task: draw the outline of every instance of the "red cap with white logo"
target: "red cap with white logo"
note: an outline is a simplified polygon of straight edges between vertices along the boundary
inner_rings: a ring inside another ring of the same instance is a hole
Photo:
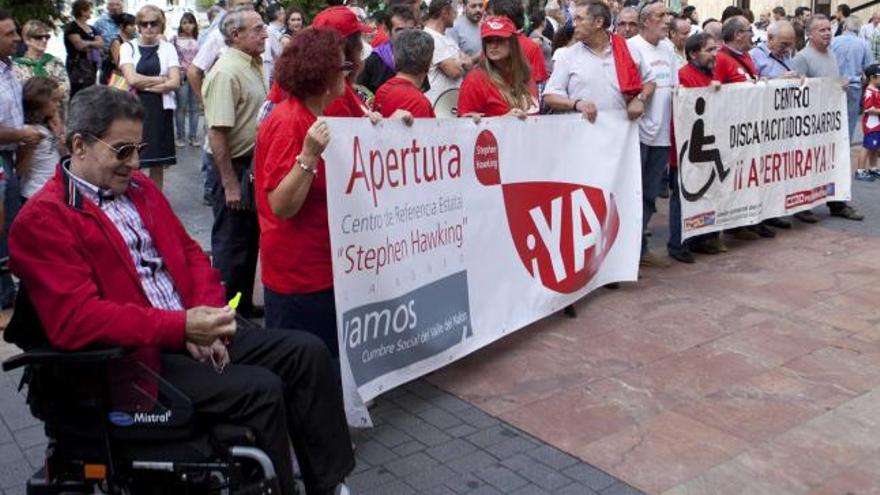
[[[481,38],[494,37],[508,38],[515,35],[517,32],[516,27],[510,19],[504,16],[487,16],[484,20],[480,28],[480,32]]]

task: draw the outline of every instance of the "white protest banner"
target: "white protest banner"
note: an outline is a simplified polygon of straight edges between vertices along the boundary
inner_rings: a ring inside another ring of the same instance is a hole
[[[676,145],[680,174],[683,238],[756,223],[764,219],[785,216],[831,201],[850,200],[851,179],[849,135],[847,127],[846,98],[839,81],[832,79],[807,79],[803,86],[798,79],[780,79],[757,83],[725,85],[718,91],[711,88],[680,89],[674,100]]]
[[[351,425],[370,425],[370,420],[360,402],[437,369],[574,302],[595,288],[616,281],[633,281],[637,276],[641,229],[640,171],[637,127],[621,113],[606,112],[593,125],[576,116],[487,119],[477,125],[469,119],[416,120],[412,129],[389,119],[374,127],[367,119],[328,119],[332,137],[325,153],[328,207],[340,352],[347,412]]]

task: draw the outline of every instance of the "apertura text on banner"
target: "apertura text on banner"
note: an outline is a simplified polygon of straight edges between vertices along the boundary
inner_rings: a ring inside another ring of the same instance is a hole
[[[387,119],[374,127],[367,119],[328,119],[332,138],[325,154],[328,206],[340,355],[347,415],[352,426],[367,426],[371,422],[362,402],[437,369],[570,304],[597,287],[616,281],[631,281],[637,278],[642,210],[637,127],[621,113],[608,112],[591,125],[577,116],[553,116],[527,119],[484,119],[479,125],[468,119],[417,120],[411,128]]]
[[[764,82],[724,85],[717,91],[712,88],[679,89],[674,101],[674,116],[682,209],[682,237],[686,238],[730,228],[755,224],[765,219],[790,215],[830,201],[850,200],[851,179],[849,135],[847,127],[846,98],[840,82],[834,79],[807,79],[803,85],[799,79],[779,79]]]

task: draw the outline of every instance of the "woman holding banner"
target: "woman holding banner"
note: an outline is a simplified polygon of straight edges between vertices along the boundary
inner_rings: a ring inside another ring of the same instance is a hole
[[[516,28],[511,20],[502,16],[488,16],[480,27],[484,57],[475,69],[471,71],[463,81],[458,100],[458,116],[471,117],[478,121],[480,117],[511,116],[523,119],[538,112],[537,90],[531,76],[530,66],[523,54],[518,40]]]
[[[330,139],[329,126],[318,119],[334,101],[345,93],[345,73],[352,68],[343,55],[344,41],[334,29],[310,28],[297,34],[277,61],[275,80],[286,96],[259,126],[255,150],[255,196],[260,227],[261,271],[265,292],[265,321],[268,328],[294,328],[311,332],[323,340],[334,357],[338,355],[324,165],[321,155]]]

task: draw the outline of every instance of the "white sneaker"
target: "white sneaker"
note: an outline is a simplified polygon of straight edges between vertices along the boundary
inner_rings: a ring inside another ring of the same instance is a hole
[[[201,144],[200,140],[194,137],[192,138],[190,138],[190,145],[194,147],[198,147],[202,145]]]
[[[351,493],[349,489],[344,483],[340,483],[337,487],[335,491],[335,495],[350,495],[350,492]]]
[[[177,148],[181,148],[186,146],[186,141],[183,139],[178,138],[178,139],[175,140],[175,144]]]

